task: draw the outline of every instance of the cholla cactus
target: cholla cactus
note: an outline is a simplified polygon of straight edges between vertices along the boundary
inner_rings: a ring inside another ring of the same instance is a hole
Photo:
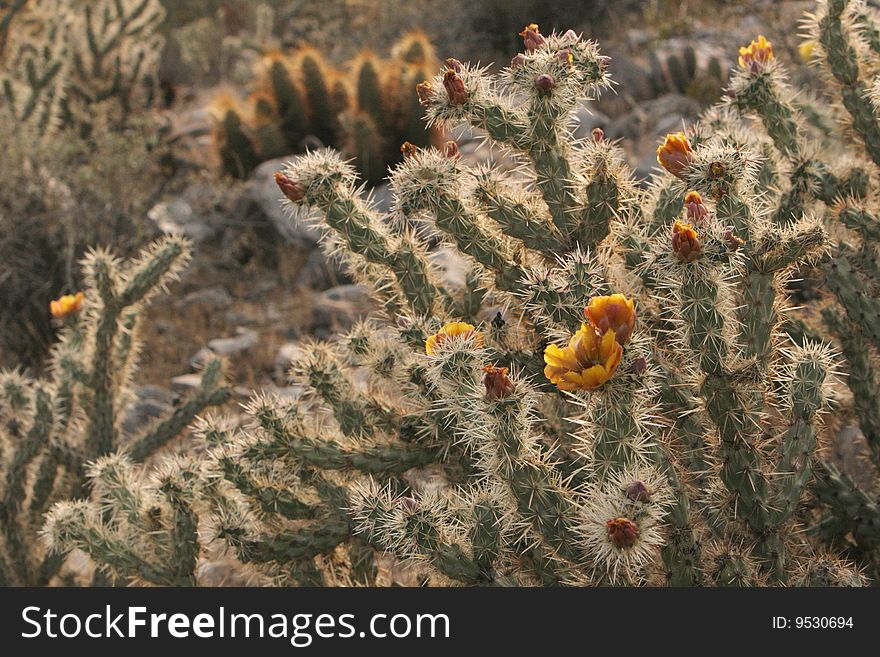
[[[390,57],[382,58],[366,50],[339,69],[327,62],[324,54],[314,48],[302,47],[290,53],[270,52],[263,57],[256,86],[244,105],[230,101],[225,94],[217,96],[211,110],[217,119],[215,137],[224,172],[237,177],[246,177],[260,161],[300,151],[314,143],[339,148],[352,158],[364,179],[375,185],[383,178],[389,165],[401,160],[400,144],[406,140],[421,147],[439,140],[437,132],[424,126],[415,85],[439,65],[429,38],[419,30],[403,36],[393,47]],[[231,114],[239,120],[230,123]]]
[[[38,133],[44,135],[61,126],[70,125],[92,126],[97,120],[125,121],[158,64],[162,41],[157,31],[166,14],[159,0],[27,0],[14,4],[8,16],[3,17],[4,38],[0,40],[2,100],[0,107],[14,120],[34,126]]]
[[[32,380],[16,372],[0,372],[0,463],[0,581],[5,585],[39,585],[47,583],[63,562],[58,551],[42,551],[36,538],[44,514],[55,501],[85,498],[87,463],[121,449],[140,462],[180,433],[204,407],[223,402],[229,394],[222,381],[221,362],[216,360],[205,367],[200,387],[170,414],[137,435],[126,435],[122,422],[132,400],[132,384],[141,345],[138,333],[143,305],[177,275],[190,256],[187,242],[170,236],[154,244],[133,261],[124,264],[105,251],[92,251],[83,262],[87,280],[86,290],[51,302],[50,311],[63,324],[59,343],[54,347],[46,379]],[[86,502],[78,501],[70,509],[81,508]],[[94,472],[107,470],[94,466]],[[55,547],[67,545],[61,540]]]
[[[856,157],[825,163],[810,156],[809,132],[765,38],[744,48],[729,99],[707,113],[693,131],[668,136],[657,150],[661,172],[646,190],[636,186],[618,148],[597,129],[589,140],[573,140],[570,120],[577,105],[608,87],[608,57],[572,31],[545,35],[533,24],[523,29],[524,48],[498,76],[452,59],[417,91],[430,125],[448,129],[466,123],[518,157],[522,166],[511,173],[464,165],[453,142],[440,149],[406,146],[403,161],[392,169],[393,210],[383,217],[362,194],[354,168],[332,151],[320,150],[296,159],[275,176],[290,208],[316,218],[325,251],[340,258],[374,294],[383,311],[333,342],[308,344],[291,368],[291,378],[307,391],[298,402],[255,395],[243,427],[208,418],[198,428],[210,451],[193,490],[214,540],[278,582],[330,582],[344,563],[349,582],[374,583],[376,571],[364,543],[421,567],[435,583],[483,584],[862,585],[862,570],[837,555],[843,534],[859,546],[847,554],[866,564],[877,538],[876,501],[818,457],[823,415],[834,402],[840,357],[827,343],[798,335],[784,286],[796,268],[836,261],[838,295],[850,313],[840,334],[857,400],[871,429],[872,357],[862,347],[875,337],[871,302],[840,263],[848,248],[834,245],[835,217],[867,235],[876,228],[868,193],[871,170]],[[435,265],[436,245],[463,258],[464,280],[449,278]],[[832,32],[848,34],[861,23],[841,21],[839,10],[816,20]],[[837,512],[817,524],[806,503],[814,498]],[[426,487],[419,472],[433,471],[441,484]],[[749,126],[754,112],[767,125],[767,135]],[[55,517],[54,535],[84,524],[76,519],[60,528]],[[870,267],[867,239],[858,266]],[[104,551],[113,569],[126,566]]]

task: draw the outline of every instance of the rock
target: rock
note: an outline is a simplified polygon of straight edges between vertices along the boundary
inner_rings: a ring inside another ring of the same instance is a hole
[[[288,342],[281,346],[276,355],[274,363],[274,379],[280,385],[286,384],[288,377],[288,371],[291,364],[295,359],[299,358],[302,353],[302,348],[299,342]]]
[[[231,294],[222,286],[218,285],[194,291],[184,296],[176,305],[180,308],[187,308],[198,305],[207,307],[213,309],[224,309],[228,307],[232,304],[233,300]]]
[[[173,409],[173,405],[177,396],[171,391],[163,387],[152,385],[146,385],[135,388],[134,400],[127,411],[123,423],[123,430],[126,435],[136,435],[160,418],[166,417]]]
[[[858,426],[844,426],[837,434],[832,442],[832,460],[837,464],[841,471],[850,476],[858,486],[870,490],[874,482],[874,471],[870,456],[870,450],[863,433]]]
[[[159,203],[149,210],[147,214],[149,219],[154,222],[161,231],[168,234],[182,235],[191,239],[196,242],[204,242],[214,237],[216,231],[209,223],[194,213],[191,204],[182,198],[177,198],[171,201]]]
[[[603,113],[593,108],[593,104],[589,102],[582,102],[576,111],[575,118],[577,125],[573,132],[574,139],[592,139],[592,130],[597,127],[605,129],[611,119]]]
[[[205,367],[216,355],[212,350],[206,347],[201,347],[189,360],[189,365],[192,370],[198,371]]]
[[[700,112],[700,106],[696,101],[681,94],[671,93],[643,103],[629,112],[618,117],[609,123],[606,129],[607,137],[615,139],[621,138],[634,141],[644,136],[651,137],[661,137],[667,133],[681,130],[685,124],[697,118]]]
[[[208,348],[217,355],[224,356],[230,356],[238,354],[251,348],[257,344],[259,340],[259,334],[255,331],[241,327],[236,328],[236,337],[214,339],[209,341]]]
[[[196,389],[198,389],[201,384],[201,374],[193,373],[173,377],[171,380],[171,387],[173,391],[184,394],[188,393]]]
[[[370,312],[374,305],[364,286],[351,284],[334,287],[315,296],[313,305],[312,320],[312,330],[324,334],[328,334],[348,330],[360,318]]]
[[[265,161],[257,167],[251,179],[243,186],[242,193],[236,204],[236,214],[251,222],[265,221],[271,224],[282,238],[289,243],[303,247],[307,247],[317,242],[321,231],[308,223],[305,215],[301,213],[291,216],[290,211],[282,207],[282,195],[274,179],[274,174],[296,155]]]
[[[352,283],[352,279],[346,272],[344,267],[334,258],[329,258],[319,249],[313,249],[298,275],[295,283],[301,287],[317,291],[323,291],[336,286]]]

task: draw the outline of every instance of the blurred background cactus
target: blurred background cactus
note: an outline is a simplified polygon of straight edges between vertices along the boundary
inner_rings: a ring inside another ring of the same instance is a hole
[[[0,83],[2,87],[2,110],[15,121],[33,123],[42,136],[70,124],[84,130],[92,130],[96,125],[125,123],[135,105],[147,102],[156,81],[154,74],[163,44],[157,30],[165,15],[159,0],[100,0],[93,2],[78,0],[27,0],[13,3],[3,18],[1,46]]]
[[[709,105],[715,102],[728,82],[728,73],[726,65],[717,56],[709,55],[704,62],[700,62],[693,45],[685,45],[679,53],[671,53],[662,58],[662,53],[651,53],[649,61],[653,91],[658,96],[669,91],[680,93],[694,99],[702,105]]]
[[[143,308],[149,299],[175,278],[190,256],[189,244],[178,238],[165,238],[142,252],[138,258],[125,263],[103,250],[92,251],[82,263],[88,282],[86,289],[46,304],[53,317],[63,325],[45,378],[32,379],[16,371],[0,371],[0,548],[0,585],[45,585],[59,572],[64,556],[41,549],[37,534],[43,524],[43,515],[54,503],[70,499],[83,500],[89,496],[86,475],[87,463],[120,450],[139,463],[180,434],[204,408],[223,402],[228,397],[219,359],[206,365],[199,387],[167,417],[163,417],[136,435],[126,433],[123,422],[133,400],[132,386],[142,346],[140,335]]]
[[[318,49],[302,47],[290,53],[270,52],[262,58],[253,91],[243,103],[236,102],[227,94],[218,97],[210,109],[216,120],[215,137],[223,171],[233,177],[244,178],[262,161],[314,147],[327,146],[337,147],[353,160],[367,182],[375,184],[384,177],[388,166],[401,160],[400,144],[407,140],[420,146],[435,142],[439,137],[422,123],[415,85],[438,66],[432,45],[423,32],[411,32],[397,41],[386,59],[365,50],[338,70]]]

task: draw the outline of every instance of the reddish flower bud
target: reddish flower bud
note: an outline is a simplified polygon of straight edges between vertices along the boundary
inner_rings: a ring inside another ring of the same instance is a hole
[[[647,360],[643,357],[638,357],[631,362],[629,369],[631,373],[641,376],[640,375],[644,374],[647,369]]]
[[[425,106],[429,105],[433,94],[433,88],[428,81],[422,81],[416,85],[416,91],[421,105]]]
[[[603,55],[599,55],[597,59],[600,68],[600,72],[604,73],[607,69],[610,63],[612,58],[609,56]]]
[[[443,149],[443,152],[446,157],[452,159],[457,159],[460,157],[460,153],[458,145],[455,141],[450,140],[445,142]]]
[[[573,56],[571,50],[567,49],[561,49],[556,54],[556,58],[562,63],[571,66],[573,63]]]
[[[673,232],[671,240],[672,251],[678,258],[681,262],[688,263],[692,262],[698,258],[701,252],[701,244],[696,232],[691,225],[680,221],[676,220],[673,226]]]
[[[709,215],[708,209],[703,203],[700,194],[695,191],[691,191],[686,195],[684,203],[686,212],[686,216],[689,221],[695,223],[702,223]]]
[[[408,141],[404,141],[400,148],[401,153],[405,159],[410,157],[414,155],[418,152],[418,148],[415,145]]]
[[[462,105],[468,101],[469,96],[462,79],[455,70],[449,69],[444,74],[443,83],[450,103],[457,105]]]
[[[639,533],[638,527],[633,521],[626,518],[622,517],[607,521],[606,528],[608,536],[611,542],[615,547],[624,549],[633,547],[638,539]]]
[[[508,368],[500,367],[495,367],[491,365],[487,365],[484,369],[484,383],[486,391],[486,398],[489,400],[495,400],[504,398],[513,393],[515,387],[508,375]]]
[[[283,172],[279,171],[275,173],[274,178],[276,183],[286,198],[293,202],[297,202],[303,199],[305,194],[305,188],[299,183],[292,179]]]
[[[547,92],[553,89],[556,85],[554,80],[552,76],[548,74],[540,74],[535,80],[535,85],[538,89],[542,91]]]
[[[523,39],[525,48],[528,52],[532,52],[546,43],[546,40],[540,32],[537,24],[533,23],[526,26],[519,34]]]
[[[445,64],[448,69],[453,70],[457,73],[459,73],[463,70],[463,66],[462,62],[454,58],[449,58],[445,60]]]
[[[518,53],[515,57],[512,58],[510,65],[511,68],[517,68],[525,64],[528,58],[522,53]]]
[[[597,127],[592,129],[591,133],[594,141],[598,143],[604,141],[605,135],[604,131],[601,127]]]
[[[625,492],[626,497],[632,501],[646,503],[651,501],[651,494],[646,484],[642,480],[637,480],[627,485]]]

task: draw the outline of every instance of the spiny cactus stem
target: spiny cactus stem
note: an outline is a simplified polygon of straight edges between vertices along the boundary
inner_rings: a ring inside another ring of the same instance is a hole
[[[502,290],[513,291],[522,275],[522,270],[505,255],[506,247],[500,240],[483,229],[474,215],[458,198],[443,197],[435,209],[435,221],[437,226],[451,237],[460,251],[472,257],[495,274],[496,285]]]
[[[526,247],[539,252],[549,258],[555,259],[558,253],[561,237],[552,223],[548,222],[534,212],[524,204],[511,199],[498,189],[490,186],[481,186],[478,192],[489,216],[496,221],[506,234],[523,242]]]
[[[849,317],[856,325],[860,326],[866,337],[873,343],[875,347],[880,348],[880,301],[867,295],[856,273],[853,269],[845,253],[834,259],[825,266],[826,280],[830,288],[835,294]]]
[[[432,313],[434,303],[438,296],[438,291],[428,276],[424,262],[410,248],[399,249],[392,246],[388,238],[372,228],[370,216],[355,199],[342,193],[338,193],[329,199],[316,199],[328,225],[342,237],[351,250],[363,256],[368,262],[390,268],[405,294],[415,314],[424,315]]]
[[[581,547],[574,529],[580,524],[574,506],[554,480],[550,467],[529,457],[529,448],[522,442],[526,429],[520,425],[520,416],[515,398],[509,398],[494,405],[493,413],[497,421],[492,428],[490,437],[493,441],[498,455],[498,476],[506,482],[522,516],[559,556],[575,564],[587,563],[589,559]]]
[[[880,545],[880,506],[874,498],[863,490],[847,475],[842,473],[832,464],[822,459],[815,461],[816,485],[814,492],[818,501],[830,509],[830,514],[825,517],[816,529],[821,534],[831,539],[843,540],[851,532],[861,550],[869,550]]]
[[[826,13],[819,21],[819,40],[826,54],[827,60],[827,68],[839,85],[844,107],[851,114],[853,128],[862,140],[869,155],[876,164],[880,165],[880,125],[877,114],[867,96],[867,88],[860,78],[860,70],[858,54],[849,40],[841,15],[849,3],[848,1],[836,1],[827,3]]]
[[[230,458],[222,458],[218,462],[226,479],[246,496],[254,498],[265,513],[277,513],[289,519],[310,519],[316,517],[316,508],[301,501],[289,491],[276,487],[259,484],[250,477],[244,464]]]
[[[223,404],[230,397],[230,389],[221,382],[221,363],[220,359],[214,359],[206,368],[201,380],[199,388],[183,403],[176,407],[173,413],[155,426],[133,444],[128,453],[129,457],[135,461],[142,461],[180,433],[207,407]]]
[[[263,563],[272,561],[280,563],[292,562],[310,559],[321,554],[326,554],[348,539],[350,535],[348,523],[342,520],[331,519],[319,526],[304,528],[294,533],[284,532],[255,539],[241,541],[236,547],[239,558],[246,563]]]

